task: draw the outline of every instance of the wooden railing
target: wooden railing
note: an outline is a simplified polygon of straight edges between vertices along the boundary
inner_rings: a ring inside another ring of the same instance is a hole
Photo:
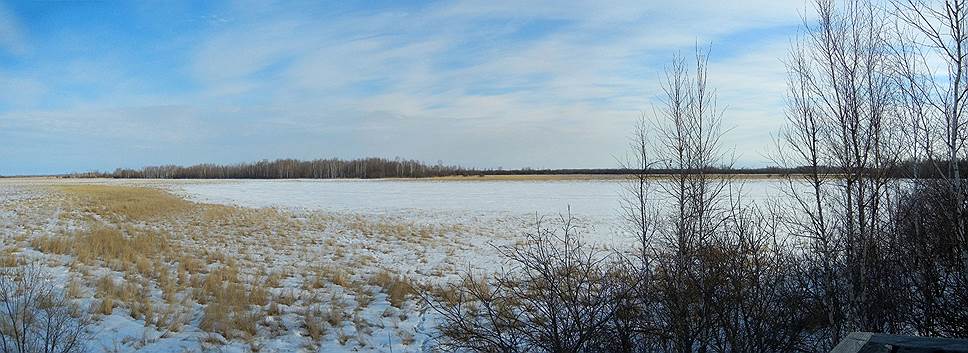
[[[903,336],[862,332],[854,332],[843,339],[830,353],[968,353],[968,339],[935,338],[929,337]]]

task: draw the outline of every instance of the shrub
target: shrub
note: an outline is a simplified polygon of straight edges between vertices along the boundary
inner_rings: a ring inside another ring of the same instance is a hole
[[[576,236],[569,220],[562,220],[562,233],[543,228],[539,222],[536,233],[528,234],[525,245],[500,248],[511,269],[488,278],[465,274],[462,283],[447,285],[437,292],[442,296],[424,298],[442,318],[439,341],[443,349],[488,352],[544,351],[549,352],[580,352],[610,345],[610,337],[625,328],[612,324],[615,318],[626,309],[624,298],[628,297],[637,289],[635,281],[625,281],[627,268],[587,248]]]
[[[30,353],[37,352],[49,352],[68,353],[83,352],[88,335],[85,331],[90,322],[87,313],[81,309],[54,287],[52,279],[38,264],[29,263],[20,267],[0,269],[0,347],[5,352]]]

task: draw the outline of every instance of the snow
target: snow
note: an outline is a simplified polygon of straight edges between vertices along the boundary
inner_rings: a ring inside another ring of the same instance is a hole
[[[617,181],[467,181],[403,180],[285,180],[253,181],[244,180],[223,183],[183,184],[176,187],[195,199],[211,202],[230,203],[251,207],[275,207],[298,208],[328,211],[363,213],[436,212],[458,212],[474,214],[513,213],[544,213],[565,212],[570,204],[574,213],[601,216],[611,215],[618,203],[620,186]]]
[[[170,184],[167,188],[194,201],[259,208],[264,207],[403,218],[420,222],[441,223],[502,223],[527,224],[536,217],[552,217],[570,214],[585,224],[585,236],[611,246],[628,241],[621,234],[621,211],[625,182],[617,180],[510,180],[495,181],[412,180],[379,179],[375,180],[238,180],[218,182]],[[741,188],[745,200],[762,202],[779,194],[780,180],[741,180],[734,184]],[[511,229],[513,233],[523,229]]]
[[[613,180],[523,181],[387,180],[121,180],[100,179],[96,180],[0,180],[0,230],[8,237],[19,234],[44,235],[70,230],[73,224],[60,222],[61,209],[44,186],[54,183],[87,183],[157,187],[198,202],[232,205],[250,208],[277,208],[293,219],[309,224],[315,217],[337,215],[349,221],[324,229],[305,229],[298,239],[306,241],[295,253],[265,246],[255,257],[275,268],[304,268],[306,262],[331,261],[333,256],[323,244],[332,242],[346,249],[348,259],[371,258],[356,275],[361,276],[388,268],[417,280],[447,281],[466,269],[487,271],[501,267],[492,245],[508,244],[518,240],[535,216],[555,216],[571,212],[583,225],[589,238],[608,245],[627,244],[632,240],[619,231],[623,184]],[[384,293],[376,292],[371,304],[360,311],[364,325],[357,327],[352,320],[345,321],[338,334],[354,337],[350,345],[339,342],[334,331],[315,347],[307,347],[299,326],[301,317],[293,313],[267,318],[285,329],[282,333],[256,342],[262,352],[316,351],[321,352],[359,351],[386,352],[426,351],[430,346],[434,323],[434,316],[422,311],[412,301],[400,309],[390,306]],[[149,353],[195,351],[205,348],[205,341],[222,340],[198,329],[200,307],[196,307],[193,319],[180,332],[166,333],[131,317],[125,308],[98,319],[90,349],[95,352],[136,351]],[[350,227],[353,219],[381,223],[441,227],[443,233],[424,242],[377,234],[361,234]],[[746,200],[760,201],[776,196],[777,181],[752,180],[744,182]],[[309,274],[295,273],[282,282],[282,288],[270,289],[275,294],[290,289],[300,289]],[[224,352],[250,352],[252,342],[228,341],[216,348]],[[50,269],[56,278],[66,278],[69,270],[63,266],[54,266]],[[347,303],[356,303],[356,296],[337,289]],[[35,257],[55,257],[28,249],[25,254]],[[411,342],[404,343],[404,332]]]

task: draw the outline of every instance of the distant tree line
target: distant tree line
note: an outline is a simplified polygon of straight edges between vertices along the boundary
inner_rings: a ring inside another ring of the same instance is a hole
[[[321,159],[306,161],[291,159],[265,160],[253,163],[223,164],[199,164],[185,167],[176,165],[152,166],[136,169],[118,169],[110,173],[95,172],[71,174],[70,177],[144,178],[175,179],[291,179],[295,178],[318,179],[357,178],[365,179],[372,178],[416,178],[467,174],[466,170],[458,166],[450,166],[440,163],[433,165],[414,160],[375,158],[364,158],[351,160],[331,159]]]
[[[652,168],[643,171],[632,168],[577,168],[555,169],[538,169],[528,168],[504,170],[500,169],[469,170],[466,174],[503,175],[629,175],[636,174],[659,175],[668,175],[683,172],[702,172],[706,174],[729,175],[779,175],[800,174],[808,171],[810,167],[751,167],[747,168],[730,166],[722,166],[718,167],[706,167],[701,170],[680,170],[673,168]],[[831,166],[830,171],[835,171]]]
[[[353,160],[325,159],[306,161],[291,159],[265,160],[253,163],[223,164],[206,163],[189,166],[166,165],[162,166],[150,166],[139,169],[119,168],[112,172],[92,172],[74,173],[64,176],[72,178],[145,178],[168,179],[329,179],[352,178],[364,179],[379,178],[416,178],[450,176],[519,175],[625,175],[638,173],[638,171],[622,168],[588,168],[542,169],[525,168],[519,169],[478,169],[438,164],[432,165],[414,160],[392,160],[381,158],[366,158]],[[783,168],[775,167],[753,168],[711,167],[703,169],[704,173],[729,175],[738,174],[776,175],[796,174],[804,172],[807,167],[797,168]],[[646,172],[651,175],[674,174],[679,170],[656,168]]]
[[[720,175],[768,175],[781,176],[810,174],[814,171],[829,175],[836,175],[842,168],[832,164],[815,166],[810,165],[796,166],[738,167],[729,165],[704,167],[700,170],[680,170],[676,168],[667,168],[659,166],[653,166],[645,170],[624,166],[617,168],[577,168],[543,169],[528,168],[514,169],[467,169],[461,170],[461,174],[466,175],[633,175],[637,174],[656,175],[670,175],[684,172]],[[930,160],[917,160],[908,158],[887,166],[871,167],[864,167],[863,173],[882,175],[893,178],[908,178],[912,176],[911,172],[917,170],[921,178],[941,178],[948,177],[949,169],[937,169],[937,165],[946,165],[950,164],[948,160],[942,158]],[[960,169],[968,169],[968,160],[959,160]],[[649,129],[654,127],[645,127]]]
[[[700,172],[700,170],[678,170],[674,168],[653,168],[643,171],[630,168],[576,168],[542,169],[527,168],[515,169],[476,169],[438,163],[433,165],[414,160],[375,158],[353,159],[355,160],[321,159],[306,161],[290,159],[265,160],[253,163],[223,164],[199,164],[185,167],[176,165],[150,166],[139,169],[129,169],[119,168],[112,172],[88,172],[67,174],[72,178],[145,178],[168,179],[330,179],[353,178],[361,179],[382,178],[416,178],[450,176],[519,175],[631,175],[635,174],[668,175],[684,172]],[[812,172],[813,166],[785,167],[756,167],[748,168],[728,166],[704,167],[701,171],[706,174],[727,175],[770,175],[777,176],[806,174]],[[885,170],[869,169],[868,173],[875,173],[898,178],[908,177],[911,170],[929,170],[941,161],[923,161],[905,160],[891,166]],[[832,166],[818,166],[820,173],[836,174],[838,169]],[[944,176],[949,171],[941,169],[940,173],[925,173],[927,178]],[[962,168],[968,168],[968,162],[960,161]]]

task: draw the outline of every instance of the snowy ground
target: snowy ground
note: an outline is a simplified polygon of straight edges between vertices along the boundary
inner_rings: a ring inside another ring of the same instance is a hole
[[[439,282],[451,280],[463,270],[488,271],[502,266],[495,256],[494,245],[510,244],[520,239],[536,216],[555,216],[569,211],[584,224],[586,235],[597,243],[613,246],[628,244],[630,240],[619,232],[622,185],[618,181],[594,180],[548,181],[316,180],[251,181],[83,180],[0,179],[0,230],[5,248],[45,234],[70,232],[76,225],[59,194],[48,187],[53,184],[88,183],[156,187],[196,202],[239,206],[251,209],[273,209],[262,228],[285,239],[257,237],[252,229],[210,235],[214,241],[191,243],[212,246],[205,251],[237,258],[243,276],[257,279],[264,271],[286,273],[278,288],[269,289],[273,297],[299,291],[298,299],[275,315],[266,315],[260,323],[258,337],[242,341],[213,336],[198,329],[202,307],[198,304],[188,306],[185,327],[173,332],[146,323],[121,309],[97,321],[92,351],[180,352],[201,350],[282,352],[299,351],[426,351],[433,333],[433,317],[414,299],[397,308],[390,305],[386,294],[368,285],[327,285],[306,289],[312,272],[344,267],[350,282],[363,283],[379,271],[389,270],[418,282]],[[301,320],[314,304],[332,308],[330,303],[313,304],[308,298],[343,298],[352,317],[330,329],[321,341],[308,343]],[[44,259],[57,279],[70,276],[69,261],[27,247],[19,251],[22,256]],[[763,200],[773,196],[776,181],[746,181],[747,200]],[[173,225],[172,232],[195,232],[197,228]]]
[[[621,211],[623,195],[623,181],[617,180],[458,181],[452,180],[235,180],[200,183],[185,183],[167,184],[165,188],[195,201],[252,207],[271,207],[302,211],[307,210],[373,216],[401,217],[423,222],[488,224],[495,221],[518,220],[515,224],[526,223],[536,217],[555,217],[569,213],[586,223],[586,236],[603,243],[619,245],[627,241],[621,233]],[[744,199],[761,202],[779,194],[776,189],[782,182],[775,180],[739,180],[735,185],[742,188]],[[521,229],[509,229],[519,233]]]

